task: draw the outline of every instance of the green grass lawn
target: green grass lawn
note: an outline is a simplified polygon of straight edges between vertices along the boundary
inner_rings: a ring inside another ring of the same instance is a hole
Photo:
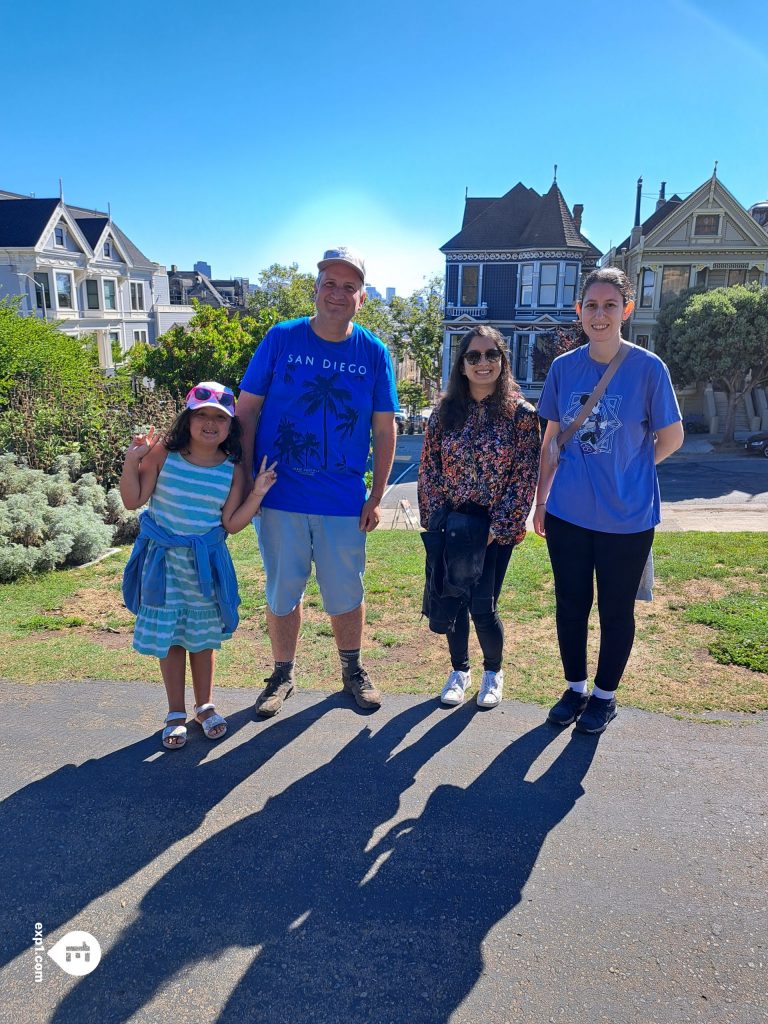
[[[654,545],[657,579],[654,603],[637,605],[637,640],[622,686],[622,703],[646,709],[684,714],[715,710],[755,711],[768,709],[768,538],[765,534],[661,533]],[[159,680],[157,661],[135,654],[131,647],[132,617],[121,604],[120,583],[128,548],[88,569],[52,573],[0,586],[0,641],[5,652],[3,677],[24,682],[89,679]],[[449,669],[445,638],[431,634],[420,614],[424,551],[416,532],[378,531],[369,537],[365,661],[373,678],[385,691],[424,694],[438,693]],[[552,578],[544,542],[530,534],[512,558],[499,609],[505,624],[505,693],[507,697],[547,704],[560,693],[563,685],[554,627]],[[247,531],[230,541],[243,599],[240,628],[218,655],[217,685],[259,687],[272,667],[265,623],[262,570],[253,534]],[[339,687],[339,665],[315,581],[308,587],[297,668],[299,686],[329,691]],[[482,669],[477,645],[471,648],[477,683]],[[596,631],[590,634],[590,664],[594,670]]]

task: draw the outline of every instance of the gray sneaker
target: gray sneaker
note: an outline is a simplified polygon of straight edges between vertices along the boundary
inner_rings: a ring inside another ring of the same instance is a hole
[[[367,710],[376,709],[381,706],[382,700],[381,692],[374,687],[365,669],[361,668],[358,672],[348,678],[343,678],[343,687],[344,691],[352,694],[359,707]]]
[[[276,668],[271,676],[264,680],[267,684],[255,703],[255,711],[260,715],[267,717],[274,717],[282,708],[284,701],[293,694],[295,687],[292,675]]]

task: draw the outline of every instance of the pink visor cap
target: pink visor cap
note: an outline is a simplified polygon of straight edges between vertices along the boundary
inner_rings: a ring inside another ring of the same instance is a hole
[[[197,383],[186,395],[186,407],[191,410],[195,410],[208,406],[224,410],[230,417],[235,415],[235,397],[231,389],[215,381]]]

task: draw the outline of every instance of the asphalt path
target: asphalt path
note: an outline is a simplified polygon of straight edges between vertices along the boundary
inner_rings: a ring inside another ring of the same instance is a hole
[[[194,725],[184,750],[163,752],[158,738],[161,686],[100,682],[22,686],[0,682],[6,743],[0,755],[3,915],[0,1023],[7,1024],[167,1024],[561,1024],[759,1024],[768,1020],[766,989],[766,716],[721,715],[707,724],[624,709],[602,739],[548,726],[541,707],[506,701],[495,711],[441,708],[436,700],[394,695],[374,714],[360,712],[345,696],[298,693],[273,721],[254,720],[252,690],[223,689],[218,696],[231,728],[224,741],[212,745]],[[42,952],[42,981],[34,982],[34,925],[46,950],[72,930],[88,931],[101,945],[103,959],[84,979],[68,976]]]

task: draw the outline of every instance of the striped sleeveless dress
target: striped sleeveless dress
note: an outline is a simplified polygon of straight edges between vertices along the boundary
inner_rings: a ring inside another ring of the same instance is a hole
[[[206,599],[200,590],[194,565],[194,556],[191,548],[175,547],[166,550],[166,599],[164,607],[154,607],[141,603],[135,624],[133,646],[137,652],[161,658],[166,657],[170,646],[178,645],[193,653],[209,649],[220,649],[222,641],[230,638],[232,634],[225,632],[215,599]],[[216,467],[201,467],[192,464],[178,452],[169,452],[159,474],[155,489],[149,504],[149,513],[160,526],[173,533],[202,535],[221,523],[222,508],[230,492],[235,465],[228,459]]]

